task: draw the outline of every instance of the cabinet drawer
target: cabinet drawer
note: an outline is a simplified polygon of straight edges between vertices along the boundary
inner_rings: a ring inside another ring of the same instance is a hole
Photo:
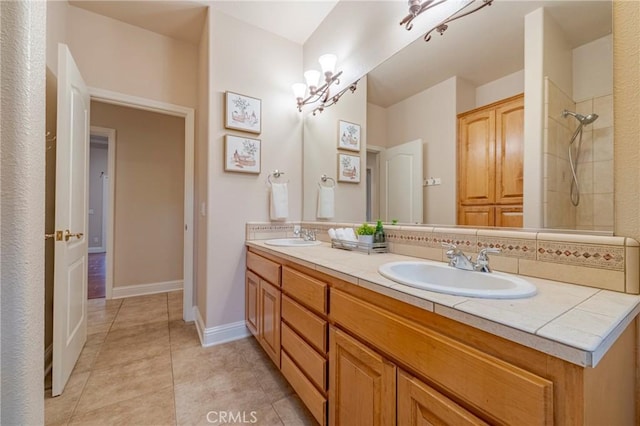
[[[282,318],[295,330],[306,339],[318,350],[323,353],[327,353],[327,322],[283,294],[282,299]]]
[[[247,257],[246,261],[247,267],[264,279],[277,286],[280,286],[281,280],[281,266],[274,262],[256,254],[251,252],[247,252]]]
[[[327,401],[324,397],[304,375],[287,355],[284,351],[281,356],[281,371],[298,395],[317,421],[322,425],[327,425]]]
[[[322,392],[326,391],[326,386],[327,362],[325,358],[319,354],[290,328],[283,322],[281,330],[281,337],[282,347],[286,352],[297,364],[301,369]]]
[[[337,290],[331,293],[331,319],[394,358],[400,360],[417,373],[426,377],[463,401],[494,419],[496,423],[519,425],[547,425],[553,423],[553,383],[541,377],[394,314]]]
[[[282,284],[283,290],[295,299],[307,307],[320,313],[327,314],[327,284],[287,267],[283,267],[283,280]]]

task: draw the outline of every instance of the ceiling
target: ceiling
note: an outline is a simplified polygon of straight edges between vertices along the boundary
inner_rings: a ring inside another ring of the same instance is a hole
[[[436,33],[430,42],[424,42],[420,36],[429,29],[421,27],[421,17],[415,18],[413,31],[418,39],[368,74],[368,101],[383,107],[387,107],[455,75],[478,86],[522,69],[524,65],[524,15],[544,5],[557,22],[561,22],[569,41],[574,47],[611,33],[611,1],[575,0],[494,0],[493,4],[469,16],[449,24],[449,29],[441,36]],[[340,0],[295,0],[283,1],[269,0],[175,1],[153,0],[116,1],[94,0],[69,0],[72,5],[174,38],[198,45],[208,6],[245,22],[281,36],[302,45],[333,9]],[[398,1],[399,14],[388,18],[400,21],[406,12],[404,1]],[[376,7],[377,0],[370,0],[367,6],[369,10]],[[407,31],[402,27],[398,26],[398,31]]]
[[[557,0],[543,1],[517,1],[495,0],[492,5],[464,18],[449,24],[449,28],[441,37],[436,31],[429,42],[425,42],[421,37],[389,59],[368,74],[368,101],[383,107],[388,107],[453,76],[457,76],[479,86],[520,70],[524,69],[524,16],[543,5],[561,26],[573,48],[611,33],[612,15],[611,1],[561,1]],[[420,27],[420,16],[413,21],[416,35],[426,33],[429,29]]]
[[[174,1],[152,0],[116,1],[104,0],[69,0],[71,5],[192,44],[198,44],[206,16],[207,5],[247,23],[283,37],[302,45],[335,6],[339,0],[301,0],[279,1],[266,0],[258,1],[232,0],[222,1],[196,1],[186,0]]]

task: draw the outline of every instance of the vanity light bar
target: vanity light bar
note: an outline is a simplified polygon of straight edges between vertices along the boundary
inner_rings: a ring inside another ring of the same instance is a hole
[[[427,42],[431,40],[431,32],[436,31],[442,35],[448,28],[448,23],[464,17],[492,4],[493,0],[471,0],[447,18],[432,28],[425,34],[424,39]],[[409,10],[409,14],[403,18],[399,25],[405,25],[406,30],[411,30],[413,27],[412,21],[420,14],[430,9],[448,1],[449,0],[442,0],[438,1],[432,0],[408,0]],[[470,10],[464,11],[477,1],[481,1],[482,4]]]

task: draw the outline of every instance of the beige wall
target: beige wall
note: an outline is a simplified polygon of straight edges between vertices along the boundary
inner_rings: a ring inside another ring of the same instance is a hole
[[[211,32],[209,22],[210,18],[207,11],[207,16],[202,32],[199,46],[198,79],[198,106],[196,112],[196,122],[195,171],[194,187],[195,201],[194,211],[195,217],[194,224],[195,228],[194,237],[195,252],[194,257],[194,306],[197,306],[201,315],[206,319],[207,303],[207,254],[208,232],[207,221],[208,167],[209,121],[209,104],[210,100],[209,87],[210,57],[209,53]]]
[[[520,70],[491,82],[483,85],[476,88],[476,98],[475,107],[481,107],[519,94],[524,93],[524,70]]]
[[[245,253],[244,244],[245,222],[255,220],[269,220],[267,175],[276,168],[285,172],[284,178],[289,179],[289,220],[300,220],[302,201],[302,136],[301,117],[295,107],[290,85],[302,77],[302,46],[218,12],[210,10],[210,25],[212,35],[210,48],[209,92],[210,96],[209,127],[207,216],[208,223],[206,313],[202,313],[207,327],[244,321],[244,295]],[[231,91],[262,99],[262,133],[256,137],[262,141],[261,173],[257,175],[223,172],[223,143],[225,134],[243,135],[245,133],[225,129],[223,121],[223,100],[225,91]]]
[[[358,84],[357,90],[353,93],[348,92],[344,94],[338,103],[315,116],[305,111],[304,124],[304,195],[303,220],[316,221],[318,185],[321,175],[325,174],[338,181],[338,152],[360,156],[361,176],[360,183],[337,183],[335,190],[335,220],[357,222],[365,220],[366,212],[366,163],[367,131],[367,84],[365,76]],[[338,123],[339,119],[361,125],[361,139],[360,152],[338,150]]]
[[[48,0],[47,5],[47,66],[57,74],[57,42],[67,43],[87,85],[93,87],[190,107],[195,107],[197,103],[197,78],[198,50],[197,46],[180,41],[69,5],[66,1]]]
[[[640,68],[640,38],[638,32],[640,25],[640,2],[630,1],[615,1],[613,12],[614,21],[613,30],[614,74],[614,154],[615,222],[614,227],[616,235],[627,236],[640,240],[640,119]]]
[[[177,117],[96,102],[91,102],[91,125],[116,129],[114,247],[114,287],[182,280],[183,273],[184,157],[184,119]]]
[[[387,113],[386,109],[377,105],[371,103],[367,103],[367,127],[366,131],[367,135],[367,145],[370,146],[387,147],[388,143],[387,126]]]
[[[456,145],[457,111],[456,102],[457,78],[453,77],[388,108],[388,127],[389,147],[419,139],[423,140],[423,177],[442,178],[442,184],[438,186],[423,187],[423,222],[435,224],[456,224]]]
[[[107,220],[103,216],[103,177],[108,175],[107,164],[108,166],[108,146],[103,143],[90,143],[89,186],[89,199],[88,242],[89,248],[103,248],[102,230],[103,220]]]

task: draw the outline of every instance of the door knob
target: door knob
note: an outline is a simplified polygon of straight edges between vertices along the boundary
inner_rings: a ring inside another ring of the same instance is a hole
[[[71,233],[70,230],[66,229],[65,232],[64,237],[65,241],[69,241],[72,237],[77,237],[75,238],[80,239],[82,238],[84,234],[82,233]]]

